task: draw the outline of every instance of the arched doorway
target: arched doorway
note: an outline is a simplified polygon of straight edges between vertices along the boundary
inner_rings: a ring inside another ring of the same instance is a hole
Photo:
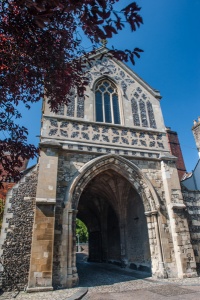
[[[151,272],[151,259],[149,242],[146,218],[144,212],[144,206],[141,198],[135,189],[131,186],[130,182],[121,175],[112,169],[108,169],[95,176],[86,186],[81,195],[79,200],[77,217],[82,220],[87,226],[89,233],[89,255],[88,260],[92,262],[110,262],[125,267],[129,267],[135,270],[140,271]]]
[[[123,265],[141,271],[151,271],[152,275],[165,277],[161,240],[161,231],[159,228],[159,214],[157,208],[159,204],[158,198],[154,189],[151,183],[138,167],[124,158],[117,155],[105,155],[92,160],[84,165],[74,179],[67,191],[65,200],[66,204],[63,216],[63,238],[62,255],[63,267],[60,274],[66,286],[71,286],[77,283],[78,277],[76,265],[76,219],[77,215],[86,225],[91,235],[96,242],[98,250],[98,256],[95,250],[90,249],[90,260],[96,260],[109,261]],[[65,240],[68,244],[65,248]],[[110,236],[112,236],[112,243],[110,237]]]

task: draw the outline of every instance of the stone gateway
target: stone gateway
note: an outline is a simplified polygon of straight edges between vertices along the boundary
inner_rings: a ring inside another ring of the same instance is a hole
[[[1,238],[2,286],[8,289],[12,284],[9,278],[11,270],[14,282],[22,289],[27,284],[27,291],[51,290],[55,287],[71,287],[78,283],[78,275],[76,265],[76,217],[85,223],[89,232],[89,261],[117,263],[123,267],[151,274],[156,277],[189,277],[196,276],[196,263],[200,245],[196,245],[197,256],[193,249],[188,223],[188,214],[181,189],[176,163],[177,158],[171,154],[161,110],[159,92],[153,89],[124,64],[114,59],[101,55],[107,51],[104,47],[99,50],[89,67],[89,82],[85,94],[85,99],[78,97],[75,90],[71,90],[70,97],[71,101],[67,107],[60,106],[58,113],[51,112],[45,98],[43,108],[40,145],[41,151],[38,166],[30,170],[18,184],[8,194]],[[12,264],[17,260],[18,269]]]

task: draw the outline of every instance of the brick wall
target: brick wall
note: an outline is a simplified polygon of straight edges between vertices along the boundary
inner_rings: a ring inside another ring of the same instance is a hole
[[[175,131],[171,131],[171,129],[167,129],[167,136],[170,149],[172,155],[176,156],[178,158],[176,162],[176,166],[178,171],[179,177],[180,181],[181,180],[186,171],[186,169],[182,153],[181,148],[178,137],[178,135]]]

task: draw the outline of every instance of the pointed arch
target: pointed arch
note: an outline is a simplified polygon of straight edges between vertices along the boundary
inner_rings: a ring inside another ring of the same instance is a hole
[[[99,174],[105,171],[110,169],[115,171],[121,175],[130,182],[132,186],[137,192],[141,197],[146,212],[151,211],[158,209],[159,205],[159,201],[156,193],[150,181],[136,165],[124,158],[120,156],[113,154],[109,154],[94,159],[83,166],[79,171],[79,175],[75,177],[68,191],[66,192],[65,201],[68,207],[76,210],[83,190],[90,181]]]
[[[100,122],[116,124],[121,124],[121,118],[119,98],[119,92],[117,86],[113,81],[108,78],[104,77],[102,77],[97,80],[93,86],[94,93],[95,97],[95,121]]]

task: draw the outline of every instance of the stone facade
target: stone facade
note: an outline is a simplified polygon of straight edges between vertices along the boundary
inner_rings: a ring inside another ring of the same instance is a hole
[[[68,107],[61,106],[57,114],[51,112],[45,98],[42,121],[38,180],[36,193],[29,274],[27,291],[50,290],[54,288],[70,287],[78,283],[78,275],[76,265],[76,217],[82,220],[87,226],[89,233],[89,260],[94,261],[114,263],[134,270],[147,272],[156,277],[187,277],[196,276],[196,265],[194,253],[191,243],[186,211],[176,165],[176,157],[171,155],[160,105],[161,96],[126,66],[120,62],[105,56],[100,60],[100,56],[108,50],[101,48],[88,68],[90,82],[86,90],[85,100],[76,96],[76,91],[70,93],[71,101]]]
[[[184,203],[186,204],[187,208],[187,215],[190,233],[192,246],[193,246],[194,253],[197,266],[198,273],[200,273],[200,191],[190,191],[185,188],[183,188],[183,193]]]
[[[1,285],[4,290],[23,289],[28,283],[28,278],[30,259],[32,235],[32,231],[34,215],[35,198],[36,194],[37,178],[37,168],[32,169],[34,170],[29,171],[28,175],[24,176],[20,182],[12,189],[8,192],[6,202],[5,210],[0,239],[0,252],[1,260],[0,264],[1,280]]]

